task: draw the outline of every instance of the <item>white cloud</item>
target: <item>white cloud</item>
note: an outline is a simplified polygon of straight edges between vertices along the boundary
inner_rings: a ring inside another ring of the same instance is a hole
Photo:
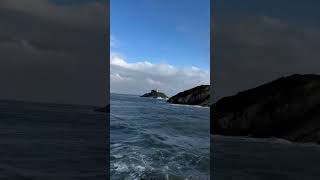
[[[146,78],[146,80],[149,84],[159,86],[161,86],[163,84],[159,81],[157,81],[150,78]]]
[[[118,54],[111,53],[110,71],[111,73],[111,92],[123,93],[130,94],[142,94],[156,88],[170,96],[174,95],[177,93],[202,84],[209,84],[210,80],[210,75],[209,71],[203,70],[199,68],[195,67],[185,67],[181,68],[168,64],[164,63],[158,64],[154,64],[148,61],[141,61],[133,63],[129,63],[125,58]]]
[[[120,74],[116,73],[115,74],[111,74],[110,78],[111,78],[112,81],[128,81],[132,79],[130,78],[121,76]]]

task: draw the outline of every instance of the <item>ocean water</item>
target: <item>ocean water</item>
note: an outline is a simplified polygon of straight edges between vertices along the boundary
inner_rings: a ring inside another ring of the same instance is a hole
[[[64,180],[99,179],[103,180],[107,179],[108,170],[107,137],[108,139],[107,116],[103,113],[98,113],[93,111],[94,107],[88,106],[63,105],[44,103],[35,103],[12,101],[0,101],[0,180]]]
[[[272,138],[264,139],[260,139],[241,137],[211,136],[211,178],[214,180],[320,180],[320,146],[313,144],[302,144],[294,143],[281,139]]]
[[[112,180],[133,180],[137,179],[154,180],[206,180],[210,179],[210,161],[209,108],[190,106],[174,105],[170,104],[163,100],[148,98],[144,98],[137,96],[129,95],[111,94],[110,133],[110,171]]]

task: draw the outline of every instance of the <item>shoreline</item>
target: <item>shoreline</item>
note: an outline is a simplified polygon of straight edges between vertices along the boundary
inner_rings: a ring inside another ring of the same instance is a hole
[[[231,139],[235,139],[248,142],[255,142],[275,144],[281,144],[296,145],[309,146],[320,147],[320,144],[319,144],[315,142],[297,142],[288,140],[283,138],[273,137],[269,137],[263,138],[248,136],[240,136],[224,135],[214,134],[210,134],[210,138]]]
[[[192,107],[203,108],[210,109],[210,106],[206,106],[196,105],[182,104],[178,104],[167,102],[169,104],[175,106],[179,106]]]

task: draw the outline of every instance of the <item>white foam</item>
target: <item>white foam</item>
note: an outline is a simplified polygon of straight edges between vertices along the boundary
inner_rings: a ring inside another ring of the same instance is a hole
[[[118,147],[122,145],[119,143],[115,143],[117,144],[112,144],[111,147]]]
[[[118,159],[123,157],[123,155],[121,154],[115,154],[117,155],[113,155],[113,157]]]
[[[269,138],[268,140],[270,143],[283,144],[292,144],[292,142],[288,140],[285,139],[272,137],[273,138]]]
[[[134,169],[137,171],[141,171],[139,172],[145,171],[146,168],[142,166],[138,165],[139,166],[134,166]]]
[[[175,106],[186,107],[190,107],[203,108],[211,108],[207,106],[194,105],[180,104],[171,104],[169,105]]]
[[[125,163],[117,162],[118,163],[114,163],[113,166],[115,167],[115,171],[120,172],[129,172],[129,168]]]

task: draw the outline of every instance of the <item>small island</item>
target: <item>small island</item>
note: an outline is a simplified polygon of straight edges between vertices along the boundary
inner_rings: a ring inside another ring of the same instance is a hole
[[[209,106],[210,96],[210,86],[208,85],[201,85],[191,89],[181,92],[174,96],[169,99],[168,102],[174,104],[194,105],[205,106]]]
[[[141,96],[142,97],[156,98],[159,99],[166,99],[169,97],[163,93],[156,90],[151,90],[151,92],[149,93],[147,93]]]
[[[281,138],[291,141],[298,142],[303,142],[320,143],[320,75],[302,75],[296,74],[287,77],[283,77],[271,82],[252,89],[244,91],[232,96],[223,98],[211,106],[211,134],[238,136],[248,136],[266,138],[272,137]]]

